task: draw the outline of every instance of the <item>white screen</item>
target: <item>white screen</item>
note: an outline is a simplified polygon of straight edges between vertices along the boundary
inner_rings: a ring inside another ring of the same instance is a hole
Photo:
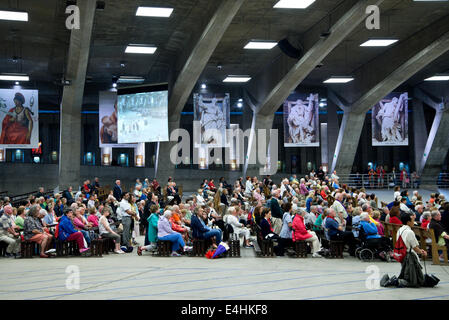
[[[118,95],[118,143],[132,143],[155,142],[164,142],[169,141],[168,128],[168,91],[161,91],[157,92]]]

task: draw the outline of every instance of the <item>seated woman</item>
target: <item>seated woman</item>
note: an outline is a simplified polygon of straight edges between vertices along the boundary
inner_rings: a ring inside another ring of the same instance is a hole
[[[181,204],[181,199],[178,193],[178,191],[176,187],[176,183],[174,182],[169,182],[167,188],[167,197],[173,197],[173,200],[175,204],[179,205],[180,202]]]
[[[370,221],[370,218],[368,213],[367,212],[363,212],[360,216],[361,222],[361,228],[363,228],[363,233],[365,234],[366,238],[367,244],[371,246],[378,246],[383,249],[383,248],[387,248],[391,247],[389,239],[380,235],[379,235],[377,227],[374,223]]]
[[[296,214],[293,220],[292,227],[293,231],[292,234],[292,238],[293,242],[300,241],[311,242],[312,246],[312,257],[317,258],[323,257],[318,253],[321,249],[320,242],[315,232],[306,230],[304,223],[304,217],[307,212],[300,210],[298,214]]]
[[[29,216],[25,219],[24,224],[24,236],[25,240],[34,242],[38,243],[41,247],[41,251],[40,256],[42,258],[48,258],[47,253],[50,253],[49,247],[50,248],[53,236],[45,232],[43,227],[39,218],[40,211],[38,206],[32,206],[29,211]]]
[[[186,242],[188,241],[188,229],[182,226],[181,221],[181,219],[178,214],[174,211],[172,211],[172,215],[169,220],[171,224],[172,229],[177,232],[181,234],[185,243]],[[176,207],[178,206],[173,206]]]
[[[58,227],[58,239],[61,241],[76,241],[78,245],[80,253],[86,252],[90,249],[84,245],[84,239],[83,234],[75,229],[72,222],[73,216],[73,212],[71,208],[68,208],[60,219]]]
[[[402,225],[402,223],[400,219],[400,210],[398,206],[393,206],[390,211],[389,218],[389,223],[394,224]]]
[[[280,238],[278,234],[274,233],[271,223],[271,209],[268,208],[264,208],[262,212],[262,218],[260,222],[261,231],[263,239],[268,240],[279,240],[279,237]]]
[[[172,252],[171,256],[175,256],[177,257],[181,256],[177,251],[181,249],[185,251],[190,251],[192,248],[185,245],[185,244],[180,233],[177,232],[172,229],[171,224],[169,220],[172,215],[172,211],[168,210],[164,212],[163,216],[160,217],[158,221],[158,239],[162,241],[170,241],[172,244]]]
[[[194,215],[192,215],[191,220],[192,235],[194,239],[207,239],[215,237],[217,243],[213,245],[215,249],[222,240],[222,231],[219,229],[212,229],[206,226],[203,219],[204,211],[203,207],[196,207],[194,211]]]
[[[427,229],[428,226],[431,221],[431,213],[429,211],[425,211],[422,215],[421,229],[422,228]]]
[[[253,246],[250,241],[250,231],[243,224],[239,222],[238,218],[240,210],[240,208],[238,207],[230,207],[228,210],[227,220],[227,224],[231,225],[235,235],[236,233],[239,237],[243,236],[245,240],[244,248],[254,247]]]
[[[141,247],[139,247],[137,251],[138,255],[142,255],[142,251],[153,251],[157,249],[157,238],[158,232],[159,210],[159,206],[157,205],[152,205],[150,208],[150,215],[147,219],[148,224],[146,230],[146,236],[148,240],[149,244],[149,245]]]
[[[99,232],[100,236],[103,238],[108,238],[112,239],[115,243],[115,248],[114,252],[118,254],[122,254],[126,252],[121,250],[120,245],[121,236],[115,232],[111,229],[110,224],[108,220],[108,216],[112,213],[112,209],[108,206],[104,206],[101,212],[103,214],[102,215],[98,222]]]
[[[44,216],[43,221],[46,225],[53,225],[53,224],[57,223],[57,218],[55,214],[54,207],[54,203],[53,201],[49,201],[47,205],[47,214]]]
[[[377,225],[376,225],[379,235],[383,237],[385,236],[384,227],[382,223],[380,223],[380,221],[381,213],[377,210],[376,209],[373,213],[372,217],[377,223]]]
[[[87,221],[83,215],[84,211],[84,207],[79,207],[76,211],[74,219],[73,218],[73,223],[76,229],[82,233],[89,247],[91,241],[89,234],[88,229],[90,226],[91,228],[91,224],[87,222]]]
[[[90,222],[93,227],[99,227],[99,219],[97,216],[97,211],[95,207],[91,207],[90,209],[89,207],[89,215],[87,221],[89,224]],[[102,210],[101,212],[103,212]],[[104,210],[104,207],[103,208]]]
[[[26,216],[25,206],[20,206],[17,211],[17,215],[15,220],[15,224],[18,228],[23,229],[24,229],[24,223]]]

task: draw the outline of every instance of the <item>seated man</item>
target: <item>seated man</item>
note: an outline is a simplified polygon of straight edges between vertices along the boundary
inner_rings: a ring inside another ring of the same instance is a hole
[[[181,203],[181,199],[178,193],[178,190],[176,186],[175,182],[169,182],[167,186],[167,198],[170,197],[174,197],[172,198],[174,202],[174,203],[178,205]]]
[[[206,226],[204,222],[203,217],[204,209],[201,207],[196,207],[194,211],[194,215],[192,215],[191,220],[191,226],[192,230],[193,238],[198,239],[208,239],[214,237],[216,238],[216,244],[213,245],[216,249],[216,245],[220,243],[222,239],[222,234],[221,230],[217,229],[212,229]]]
[[[228,210],[227,220],[226,222],[230,225],[231,225],[234,231],[234,234],[237,234],[239,237],[242,236],[244,237],[245,241],[244,247],[248,248],[253,246],[250,241],[250,231],[241,223],[240,223],[238,218],[240,209],[239,207],[230,207]]]
[[[429,228],[434,230],[435,239],[440,246],[446,246],[446,248],[449,248],[449,236],[447,232],[444,229],[440,222],[441,220],[441,215],[440,211],[434,209],[431,213],[432,218],[428,226]],[[443,261],[443,257],[444,256],[440,255],[440,261]]]
[[[360,221],[362,232],[366,237],[367,244],[371,247],[379,247],[382,249],[387,249],[391,247],[389,239],[379,235],[377,226],[372,222],[370,221],[370,217],[367,212],[363,212],[360,216]]]
[[[17,257],[19,253],[21,240],[20,239],[20,234],[15,231],[13,227],[11,217],[13,213],[13,208],[9,205],[3,206],[3,214],[0,218],[0,242],[5,242],[9,245],[6,250],[7,257]]]
[[[38,243],[41,247],[40,258],[46,258],[50,257],[46,254],[56,251],[53,249],[49,250],[52,242],[53,236],[49,234],[44,231],[43,226],[39,218],[40,210],[41,210],[39,206],[32,206],[29,211],[29,213],[24,222],[24,236],[25,240],[34,242]]]
[[[80,254],[87,251],[90,249],[85,247],[83,234],[75,229],[72,222],[73,216],[73,212],[71,208],[68,208],[60,219],[58,233],[58,239],[61,241],[76,241],[78,245]]]
[[[331,240],[342,241],[349,246],[349,253],[351,256],[355,256],[355,241],[353,233],[349,231],[343,231],[346,224],[346,220],[342,218],[342,223],[336,222],[336,213],[334,209],[328,207],[328,213],[325,224],[325,229],[326,227],[328,235]]]

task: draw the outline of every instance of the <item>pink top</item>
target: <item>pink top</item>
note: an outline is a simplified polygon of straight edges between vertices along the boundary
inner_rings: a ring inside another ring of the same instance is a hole
[[[75,217],[73,220],[73,222],[76,228],[79,229],[83,229],[83,231],[85,226],[84,223],[77,217]]]
[[[87,218],[88,222],[92,223],[92,224],[94,227],[98,227],[98,217],[95,215],[89,215],[88,220]]]
[[[293,227],[292,238],[293,242],[298,241],[302,241],[310,238],[313,236],[306,229],[305,225],[304,224],[304,218],[298,214],[297,214],[293,220],[292,229]]]
[[[384,227],[380,222],[379,219],[376,220],[375,218],[375,221],[379,222],[377,225],[378,233],[380,236],[384,236],[385,235],[384,232]]]

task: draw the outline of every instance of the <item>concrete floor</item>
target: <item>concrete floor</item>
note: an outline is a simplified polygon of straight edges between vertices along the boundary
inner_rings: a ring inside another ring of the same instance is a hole
[[[437,266],[427,263],[428,272],[436,275],[441,281],[437,287],[416,289],[377,288],[370,286],[369,276],[376,278],[372,271],[378,269],[380,278],[385,272],[391,276],[400,274],[400,265],[396,262],[381,262],[365,263],[346,255],[344,260],[316,259],[297,259],[288,257],[256,258],[253,249],[242,249],[242,257],[211,260],[205,258],[177,257],[163,258],[146,255],[139,257],[135,252],[123,255],[108,255],[101,258],[62,258],[44,259],[36,258],[24,260],[0,258],[0,300],[17,299],[73,300],[84,299],[116,300],[123,299],[173,300],[260,299],[274,300],[293,299],[347,299],[351,300],[378,299],[449,299],[449,266]],[[65,284],[70,275],[65,271],[69,268],[79,268],[79,288],[69,289]],[[392,191],[376,191],[380,198],[392,198]],[[137,240],[143,242],[143,236]]]

